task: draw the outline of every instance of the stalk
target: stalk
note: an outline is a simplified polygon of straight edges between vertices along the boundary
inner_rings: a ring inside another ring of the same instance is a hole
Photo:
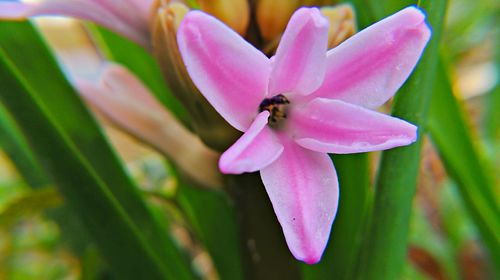
[[[386,280],[397,279],[405,261],[410,215],[412,203],[415,194],[423,132],[422,128],[425,123],[431,95],[433,88],[438,59],[438,50],[447,0],[419,1],[420,6],[428,13],[428,21],[433,30],[432,38],[419,64],[396,98],[392,115],[407,120],[419,127],[419,140],[412,145],[389,150],[383,153],[376,186],[376,192],[371,221],[367,231],[361,251],[361,256],[353,279],[382,279]]]

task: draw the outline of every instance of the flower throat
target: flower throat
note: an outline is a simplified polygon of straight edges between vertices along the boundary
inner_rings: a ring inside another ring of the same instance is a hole
[[[259,113],[266,110],[271,113],[268,119],[268,124],[272,127],[276,127],[280,125],[287,117],[287,108],[290,103],[288,99],[284,95],[280,94],[273,97],[264,99],[259,106]]]

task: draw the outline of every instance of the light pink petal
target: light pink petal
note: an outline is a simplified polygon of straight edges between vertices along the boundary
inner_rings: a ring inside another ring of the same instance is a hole
[[[190,76],[194,83],[209,102],[232,126],[241,131],[246,131],[258,113],[258,106],[265,96],[270,72],[270,63],[266,56],[243,39],[235,32],[215,18],[205,13],[197,11],[190,11],[184,19],[178,31],[178,42],[180,51]]]
[[[233,144],[228,150],[223,153],[219,161],[219,168],[223,174],[240,174],[246,172],[255,172],[267,166],[279,157],[283,150],[283,145],[281,145],[272,131],[267,125],[268,118],[270,114],[268,111],[262,111],[257,117],[250,127],[238,141]]]
[[[150,17],[151,9],[155,1],[156,0],[127,0],[128,3],[130,3],[130,5],[136,8],[139,13],[147,19]],[[116,4],[116,0],[109,0],[112,1]],[[130,13],[128,14],[134,14],[132,13],[128,12]]]
[[[150,10],[152,4],[152,0],[124,0],[120,1],[112,0],[92,0],[88,2],[93,2],[100,6],[104,9],[110,11],[123,21],[130,25],[140,27],[143,31],[148,32],[149,30],[149,18],[151,17]]]
[[[282,136],[281,140],[285,147],[283,152],[279,158],[261,171],[261,177],[278,219],[282,227],[289,249],[296,258],[310,264],[318,262],[321,257],[328,240],[332,224],[337,210],[339,193],[337,175],[332,162],[327,154],[320,153],[305,149],[299,146],[286,136]]]
[[[409,7],[361,31],[337,47],[328,52],[326,77],[322,86],[311,96],[338,99],[369,108],[375,108],[381,105],[394,95],[408,77],[419,59],[431,35],[429,27],[425,21],[425,16],[422,11],[415,7]]]
[[[192,133],[176,120],[177,119],[158,102],[154,98],[147,88],[130,72],[122,66],[111,63],[107,63],[103,65],[99,81],[87,81],[76,77],[75,85],[86,101],[94,106],[118,127],[150,145],[164,154],[184,172],[202,185],[215,186],[220,186],[220,173],[216,167],[218,154],[205,146],[197,136]]]
[[[165,110],[165,107],[158,102],[154,97],[154,96],[136,76],[124,67],[118,64],[107,62],[102,67],[101,80],[101,84],[115,94],[123,96],[130,99],[131,101],[136,102],[138,106],[142,106],[149,108],[153,111]]]
[[[269,85],[269,96],[286,93],[295,93],[303,95],[310,94],[320,86],[324,79],[326,64],[325,65],[329,23],[321,14],[317,8],[301,8],[294,13],[291,18],[283,35],[275,56],[273,58],[272,70]]]
[[[169,114],[161,104],[155,100],[151,92],[129,71],[125,68],[117,64],[109,63],[105,63],[102,67],[99,81],[89,81],[83,80],[77,77],[75,83],[80,93],[86,100],[95,106],[104,113],[111,119],[127,129],[144,138],[153,139],[158,134],[162,124],[162,118]],[[155,139],[153,144],[158,144],[163,139]]]
[[[417,127],[405,121],[355,105],[336,100],[317,98],[305,106],[297,109],[290,113],[289,129],[298,144],[314,151],[340,154],[364,152],[388,149],[399,146],[409,145],[417,139]]]
[[[133,9],[134,6],[127,2],[119,3],[115,1],[105,0],[96,0],[92,1],[78,0],[48,0],[36,3],[6,2],[0,2],[0,19],[23,19],[36,16],[67,16],[92,21],[106,27],[127,37],[146,47],[150,46],[147,16],[141,13],[130,13],[138,9]]]

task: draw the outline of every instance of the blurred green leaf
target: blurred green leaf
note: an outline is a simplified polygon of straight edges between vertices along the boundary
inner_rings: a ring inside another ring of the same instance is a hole
[[[451,243],[447,236],[440,231],[440,228],[434,228],[431,224],[434,220],[430,215],[424,212],[432,212],[420,203],[419,207],[415,207],[411,214],[409,241],[408,243],[421,250],[425,250],[432,258],[436,263],[433,265],[429,263],[429,268],[433,268],[435,273],[446,277],[435,277],[439,279],[458,279],[458,270],[455,258],[455,252]],[[435,186],[433,187],[438,188],[441,193],[448,185],[445,186]],[[424,259],[423,265],[427,264]],[[422,200],[418,200],[417,199],[416,204]],[[440,219],[445,217],[440,215]],[[437,264],[439,266],[433,266]]]
[[[369,0],[342,0],[341,2],[349,3],[353,5],[355,12],[356,17],[359,31],[365,28],[373,23],[379,18],[383,16],[383,6],[379,3]],[[373,6],[376,9],[372,9]]]
[[[178,191],[177,198],[182,209],[194,229],[196,234],[211,255],[219,275],[220,279],[236,280],[244,278],[237,225],[233,210],[229,204],[228,198],[222,193],[182,185]]]
[[[152,279],[162,279],[168,274],[146,244],[143,238],[117,202],[105,187],[102,182],[90,168],[67,138],[44,111],[42,106],[34,97],[32,91],[20,77],[15,75],[15,70],[2,51],[0,51],[0,75],[3,79],[0,90],[0,98],[11,113],[27,138],[39,160],[44,161],[44,167],[53,178],[55,183],[69,204],[74,207],[98,244],[103,254],[118,276],[129,279],[137,278],[141,276]]]
[[[496,80],[496,84],[489,94],[487,94],[485,108],[486,106],[486,113],[484,117],[483,123],[486,140],[493,146],[493,150],[500,149],[500,110],[497,108],[500,108],[500,80]],[[498,47],[496,50],[494,62],[496,66],[498,72],[498,67],[500,67],[500,50]],[[500,30],[496,35],[496,39],[500,38]],[[500,23],[500,19],[498,17],[496,22]],[[495,153],[499,151],[493,151]]]
[[[458,192],[455,181],[448,180],[441,189],[439,195],[440,212],[439,213],[442,224],[443,232],[446,236],[447,240],[454,252],[451,255],[455,256],[459,254],[459,251],[465,242],[476,238],[477,232],[476,228],[467,214]]]
[[[110,279],[110,275],[107,274],[108,272],[107,268],[103,262],[99,253],[97,249],[93,246],[88,246],[81,260],[81,268],[82,266],[81,276],[80,280],[96,280],[100,279],[101,280]]]
[[[49,182],[47,178],[34,158],[24,138],[21,134],[10,116],[1,103],[0,106],[0,148],[6,153],[17,169],[17,170],[25,180],[27,184],[33,188],[37,188],[47,186]]]
[[[383,14],[378,13],[378,18],[387,16],[391,14],[395,13],[405,7],[412,5],[416,5],[418,1],[419,0],[386,0],[380,5],[379,3],[379,6],[383,7]],[[372,1],[370,2],[375,3],[376,1]],[[380,1],[377,1],[378,2],[380,3]]]
[[[403,268],[400,279],[407,280],[429,280],[429,278],[413,266],[410,262],[406,262]]]
[[[90,243],[87,231],[83,227],[72,209],[63,204],[58,193],[52,194],[56,190],[52,187],[49,187],[49,180],[34,157],[33,152],[26,142],[26,140],[2,104],[0,102],[0,147],[4,148],[7,154],[28,185],[34,189],[22,194],[20,198],[8,205],[5,213],[0,215],[0,226],[9,226],[20,218],[20,216],[43,213],[44,215],[58,224],[60,232],[60,243],[76,255],[80,255]],[[56,208],[51,207],[61,206]]]
[[[483,47],[491,42],[494,49],[495,41],[494,37],[499,35],[500,29],[498,13],[498,4],[496,0],[469,1],[470,0],[456,0],[450,2],[450,17],[447,23],[447,31],[443,39],[446,49],[446,55],[450,60],[455,60],[468,55],[478,49],[485,48]]]
[[[303,280],[324,279],[350,279],[349,275],[358,253],[361,243],[362,233],[369,204],[372,198],[372,193],[370,192],[369,183],[368,154],[350,154],[348,155],[332,155],[339,179],[340,193],[339,206],[336,218],[333,224],[330,239],[321,261],[314,266],[302,264]]]
[[[45,108],[43,114],[50,119],[67,138],[64,143],[71,146],[72,152],[78,151],[79,159],[78,164],[84,164],[86,168],[92,175],[88,180],[98,180],[99,184],[92,183],[102,192],[112,197],[103,196],[101,202],[105,204],[107,198],[116,203],[120,211],[125,211],[129,230],[134,228],[135,233],[128,232],[129,235],[139,234],[140,238],[161,262],[162,269],[172,272],[178,278],[190,278],[191,271],[184,259],[168,235],[166,227],[154,218],[134,185],[122,168],[116,156],[105,139],[95,121],[72,88],[65,79],[44,43],[29,23],[12,23],[2,22],[0,30],[0,45],[4,58],[9,60],[11,70],[16,69],[17,77],[29,85],[30,98],[36,101],[37,106]],[[35,138],[28,128],[29,123],[25,123],[22,129],[27,138],[31,138],[31,146]],[[14,118],[20,119],[20,114],[29,114],[33,112],[9,109]],[[119,211],[108,205],[99,206],[112,211]],[[50,152],[55,152],[50,149],[44,152],[46,157],[50,157]],[[44,131],[40,131],[39,138],[45,140]],[[13,95],[11,102],[16,102],[17,97]],[[37,110],[36,106],[32,104],[31,110]],[[15,88],[23,93],[26,89]],[[73,153],[63,156],[74,157]],[[105,257],[109,261],[110,254]],[[96,211],[96,215],[103,215]],[[33,122],[37,119],[32,116]],[[124,224],[116,226],[127,226]]]
[[[497,82],[497,84],[492,92],[487,95],[486,101],[487,113],[484,120],[485,127],[486,133],[485,133],[488,140],[499,145],[498,142],[500,142],[500,110],[497,108],[500,108],[500,83]]]
[[[185,124],[189,126],[189,116],[183,106],[172,93],[168,88],[163,78],[160,68],[158,64],[151,54],[141,47],[125,38],[106,29],[95,25],[91,25],[90,30],[100,49],[102,49],[109,60],[122,64],[139,77],[148,87],[160,102],[164,105],[181,121]]]
[[[492,181],[487,172],[494,169],[487,166],[485,161],[481,161],[477,153],[460,107],[452,91],[444,66],[440,63],[437,73],[435,86],[430,108],[428,123],[428,129],[448,172],[457,182],[458,189],[467,210],[476,225],[489,252],[498,267],[500,264],[500,212],[498,199],[494,193]],[[446,111],[446,118],[442,115]]]
[[[399,275],[405,260],[408,234],[408,228],[413,197],[416,189],[416,183],[419,167],[419,161],[422,141],[423,129],[434,82],[438,57],[438,49],[447,1],[443,0],[420,1],[422,7],[427,13],[427,20],[433,29],[432,38],[414,72],[395,98],[393,110],[393,115],[415,124],[419,127],[419,140],[412,145],[393,149],[383,152],[377,180],[375,199],[370,225],[366,233],[355,279],[382,279],[387,280],[396,279]]]
[[[353,5],[355,9],[355,13],[358,25],[358,29],[361,30],[372,24],[377,21],[406,7],[412,5],[416,5],[418,0],[387,0],[383,1],[373,0],[343,0],[339,2],[349,3]]]

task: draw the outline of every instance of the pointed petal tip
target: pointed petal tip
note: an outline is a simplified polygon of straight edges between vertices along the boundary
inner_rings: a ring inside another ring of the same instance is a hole
[[[397,12],[398,13],[404,14],[406,16],[410,16],[415,19],[413,20],[416,22],[420,22],[424,21],[427,15],[425,11],[419,7],[415,5],[411,5]]]
[[[417,6],[413,5],[400,11],[399,14],[407,18],[408,22],[408,26],[412,26],[416,29],[420,31],[423,39],[427,41],[430,37],[432,32],[432,28],[428,22],[426,21],[427,15],[426,11]]]
[[[221,173],[226,174],[234,174],[236,175],[248,172],[255,172],[255,170],[252,171],[251,168],[252,162],[248,160],[244,161],[240,160],[237,166],[233,165],[231,161],[223,154],[220,158],[218,162],[218,166]]]
[[[319,263],[321,260],[323,254],[326,247],[327,242],[326,241],[325,246],[321,247],[314,248],[313,244],[309,249],[308,247],[306,252],[296,252],[292,251],[292,255],[298,260],[303,262],[309,265],[313,265]]]
[[[304,262],[309,265],[317,264],[321,259],[322,254],[321,253],[318,257],[318,255],[310,256],[307,257],[302,260]]]
[[[313,95],[327,98],[340,100],[372,109],[379,107],[395,94],[409,76],[415,67],[430,39],[432,31],[426,20],[425,12],[416,6],[410,6],[366,28],[348,39],[336,47],[328,51],[327,70],[326,76],[322,85]]]
[[[309,264],[313,264],[319,262],[328,242],[333,222],[337,211],[339,194],[337,174],[331,160],[327,154],[319,153],[298,146],[287,136],[283,136],[279,139],[285,148],[279,158],[261,171],[261,177],[283,231],[289,250],[296,259]]]
[[[228,149],[222,154],[218,162],[219,170],[224,174],[238,174],[255,172],[267,166],[273,162],[282,154],[284,147],[279,142],[267,126],[267,120],[270,114],[268,111],[262,111],[255,119],[248,130]]]
[[[326,54],[328,42],[328,36],[329,22],[321,13],[318,8],[299,8],[292,16],[284,32],[273,60],[273,68],[270,79],[268,91],[270,95],[275,95],[284,92],[288,92],[291,94],[306,95],[311,93],[319,87],[323,81],[326,67]]]
[[[192,10],[187,13],[182,20],[179,26],[177,33],[177,38],[181,54],[183,54],[183,51],[186,47],[186,45],[202,40],[202,32],[203,26],[213,24],[214,21],[218,23],[218,20],[212,16],[201,11],[196,10]]]
[[[409,129],[410,133],[409,134],[409,138],[410,144],[417,141],[418,137],[418,127],[410,123],[408,123],[408,124],[411,129]]]
[[[192,32],[197,33],[199,32],[199,26],[203,24],[207,21],[215,20],[219,20],[210,15],[201,11],[196,10],[192,10],[187,13],[183,19],[180,25],[179,30],[183,29],[183,30]]]
[[[319,152],[342,154],[356,153],[390,149],[396,147],[409,145],[417,140],[417,127],[409,122],[355,105],[338,100],[321,98],[316,98],[303,108],[295,111],[290,120],[295,142],[305,148]]]
[[[329,24],[328,20],[323,16],[318,8],[314,7],[302,7],[295,12],[293,16],[296,17],[300,18],[304,17],[304,21],[309,19],[313,21],[314,25],[319,28],[324,27],[328,28]]]
[[[180,44],[185,41],[195,40],[200,36],[199,32],[199,28],[197,26],[196,20],[190,19],[192,18],[188,18],[188,16],[191,12],[182,20],[177,33],[177,39],[179,43]]]
[[[239,174],[256,172],[270,164],[276,160],[280,156],[284,149],[283,146],[277,145],[272,153],[269,153],[267,157],[263,159],[259,162],[255,162],[254,160],[250,159],[239,159],[235,159],[225,153],[222,154],[219,160],[218,165],[220,172],[224,174],[233,174],[237,175]]]

